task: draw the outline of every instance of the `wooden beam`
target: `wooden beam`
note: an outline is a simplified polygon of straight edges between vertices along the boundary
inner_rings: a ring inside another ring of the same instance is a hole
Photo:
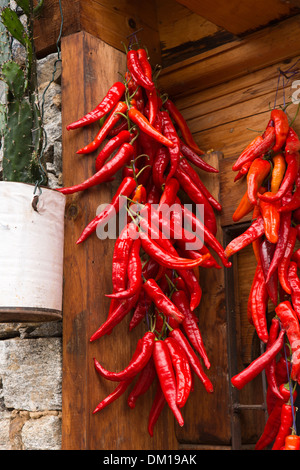
[[[162,71],[159,77],[159,83],[160,89],[174,96],[190,95],[200,90],[206,89],[259,70],[298,55],[300,55],[300,42],[294,39],[300,35],[300,14],[294,17],[282,22],[278,25],[267,28],[259,32],[250,35],[243,39],[234,41],[207,52],[181,62],[166,68]]]
[[[288,1],[274,0],[249,0],[242,2],[239,0],[229,0],[225,4],[223,0],[214,0],[207,2],[203,2],[195,0],[177,0],[178,2],[194,12],[215,24],[238,36],[254,31],[273,23],[278,22],[300,11],[300,2],[297,0],[292,2]]]

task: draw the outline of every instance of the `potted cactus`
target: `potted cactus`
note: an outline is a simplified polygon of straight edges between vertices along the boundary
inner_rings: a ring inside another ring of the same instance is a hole
[[[36,64],[32,31],[34,12],[32,0],[19,0],[15,2],[22,11],[22,22],[17,11],[10,8],[8,0],[0,0],[1,13],[0,30],[1,37],[0,46],[0,78],[5,85],[5,102],[0,104],[0,131],[2,142],[2,166],[0,186],[0,242],[1,246],[0,267],[0,322],[31,321],[47,321],[60,319],[62,310],[62,277],[65,197],[57,191],[47,188],[47,174],[44,168],[43,155],[43,145],[44,135],[37,91]],[[26,59],[24,67],[13,60],[11,46],[12,40],[18,41],[24,48]]]

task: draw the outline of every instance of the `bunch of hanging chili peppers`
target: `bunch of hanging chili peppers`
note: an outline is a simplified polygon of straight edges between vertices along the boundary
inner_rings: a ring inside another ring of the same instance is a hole
[[[257,263],[256,269],[249,295],[247,312],[249,322],[253,325],[260,340],[265,346],[265,351],[246,368],[231,379],[232,384],[239,389],[243,387],[264,370],[266,375],[267,389],[267,404],[268,418],[262,435],[256,445],[255,449],[260,450],[271,446],[273,450],[292,448],[300,439],[297,435],[295,422],[296,408],[294,404],[296,396],[296,387],[300,382],[300,282],[297,271],[300,266],[299,249],[295,246],[300,237],[300,141],[294,129],[290,126],[286,112],[281,109],[273,109],[265,131],[251,142],[241,154],[233,165],[233,170],[238,172],[234,180],[246,177],[247,189],[232,217],[235,222],[252,213],[251,225],[242,234],[231,241],[225,249],[225,253],[228,258],[245,247],[252,244]]]
[[[180,425],[184,425],[181,411],[193,387],[193,374],[197,375],[208,393],[213,392],[213,386],[204,369],[210,367],[195,309],[199,306],[202,295],[198,267],[221,268],[211,251],[219,258],[224,266],[230,266],[223,249],[216,237],[217,226],[214,210],[221,211],[221,206],[205,187],[196,168],[211,173],[219,172],[201,157],[204,153],[196,144],[185,120],[173,102],[159,94],[145,48],[127,51],[127,69],[124,81],[115,83],[98,106],[84,117],[69,125],[68,129],[76,129],[101,120],[101,126],[94,140],[76,153],[83,154],[98,152],[95,162],[95,172],[91,177],[77,185],[59,189],[63,194],[71,194],[111,180],[117,172],[122,171],[122,181],[110,204],[86,226],[77,242],[82,244],[99,226],[103,226],[125,206],[128,213],[127,223],[116,240],[112,263],[112,278],[113,292],[107,295],[111,300],[108,317],[89,340],[93,341],[110,332],[131,312],[130,331],[142,321],[148,330],[138,342],[136,350],[128,366],[120,372],[108,371],[94,358],[95,370],[106,379],[119,382],[114,391],[97,405],[93,413],[100,411],[118,398],[131,386],[127,404],[133,409],[137,399],[148,390],[153,382],[157,381],[157,392],[149,416],[148,430],[151,436],[155,425],[165,404],[169,406]],[[203,205],[204,209],[203,221],[180,201],[179,190],[185,191],[192,203]],[[199,248],[191,250],[189,244],[199,240]],[[160,210],[167,207],[171,215]],[[189,221],[188,229],[182,220]]]

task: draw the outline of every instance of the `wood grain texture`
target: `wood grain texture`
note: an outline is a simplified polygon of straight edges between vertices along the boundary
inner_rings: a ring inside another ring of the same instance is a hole
[[[298,1],[294,2],[283,2],[279,0],[266,0],[262,2],[259,0],[249,0],[246,2],[241,2],[238,0],[230,0],[226,2],[226,9],[222,0],[216,0],[209,2],[200,2],[196,0],[177,0],[180,4],[184,5],[192,11],[202,16],[210,21],[234,34],[239,35],[264,27],[273,22],[273,23],[294,14],[299,11],[300,5]]]
[[[178,444],[174,432],[174,419],[169,410],[165,409],[156,427],[153,439],[147,433],[148,415],[155,391],[154,386],[140,401],[133,411],[128,407],[125,395],[98,414],[93,415],[92,411],[103,398],[112,391],[116,384],[100,379],[94,370],[93,357],[97,358],[107,369],[120,370],[126,366],[135,348],[138,339],[144,331],[143,326],[130,334],[128,330],[129,318],[124,320],[110,335],[90,343],[89,338],[106,319],[109,305],[105,294],[111,292],[111,264],[114,244],[114,240],[99,240],[95,234],[82,245],[76,245],[76,241],[86,225],[95,216],[98,204],[110,202],[118,184],[117,180],[112,184],[105,184],[68,197],[66,208],[65,239],[63,329],[63,410],[62,447],[69,450],[134,449],[177,449]],[[63,67],[62,74],[63,172],[65,186],[76,184],[94,173],[95,155],[81,156],[75,154],[76,150],[91,141],[95,134],[98,124],[79,130],[67,132],[66,125],[75,120],[95,106],[125,67],[125,59],[124,54],[86,33],[80,33],[63,38],[62,43]]]

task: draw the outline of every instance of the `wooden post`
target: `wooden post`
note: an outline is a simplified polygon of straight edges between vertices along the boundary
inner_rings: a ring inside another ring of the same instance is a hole
[[[95,217],[97,208],[100,204],[110,203],[119,181],[114,181],[68,197],[66,208],[63,321],[63,391],[62,448],[68,450],[177,449],[178,445],[174,431],[174,418],[166,406],[155,428],[154,436],[151,440],[147,430],[148,416],[155,392],[155,386],[144,396],[138,402],[135,409],[131,410],[126,401],[127,393],[98,414],[92,414],[97,404],[115,388],[117,384],[100,378],[94,368],[93,357],[97,358],[109,370],[120,370],[126,366],[136,346],[137,341],[143,332],[143,325],[134,332],[129,332],[128,328],[129,318],[116,327],[112,334],[90,343],[89,338],[105,320],[108,312],[109,302],[104,294],[112,292],[111,277],[111,264],[114,244],[115,240],[101,240],[94,234],[81,245],[76,245],[76,240],[90,220]],[[84,31],[62,38],[62,115],[63,137],[63,165],[64,187],[78,183],[94,173],[95,155],[77,155],[76,151],[93,139],[99,128],[99,124],[75,131],[66,131],[66,125],[80,117],[95,106],[104,96],[109,87],[120,78],[119,73],[124,73],[126,67],[124,54]]]

